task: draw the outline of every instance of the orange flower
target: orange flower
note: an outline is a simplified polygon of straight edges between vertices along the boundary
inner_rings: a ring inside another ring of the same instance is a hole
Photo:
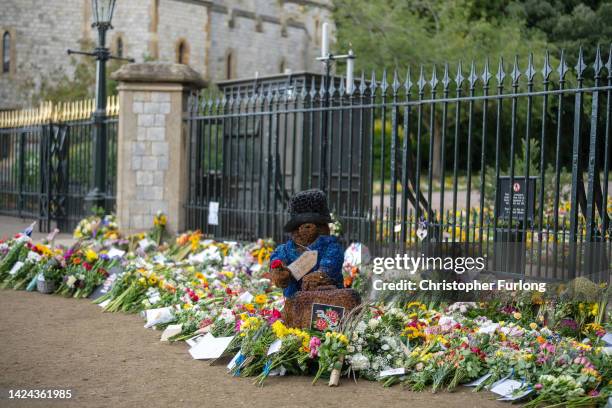
[[[359,268],[355,267],[351,268],[351,274],[350,272],[351,277],[355,277],[357,276],[359,272]]]
[[[354,279],[350,276],[348,276],[344,278],[344,287],[348,288],[351,287],[353,280]]]
[[[78,258],[75,258],[72,260],[73,264],[77,265],[81,264],[82,260],[81,259],[77,257]]]
[[[546,342],[546,341],[542,336],[538,336],[536,339],[539,344],[542,344]]]

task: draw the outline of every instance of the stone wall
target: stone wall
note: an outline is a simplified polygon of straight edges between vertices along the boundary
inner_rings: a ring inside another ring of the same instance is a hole
[[[127,162],[128,168],[135,176],[134,184],[136,201],[131,203],[130,213],[132,214],[128,228],[133,229],[144,229],[149,226],[154,215],[159,211],[168,213],[168,200],[164,198],[164,185],[167,181],[168,162],[169,158],[168,143],[166,139],[166,117],[171,111],[171,94],[167,92],[151,91],[152,92],[138,91],[133,94],[132,110],[134,114],[137,126],[136,140],[126,140],[126,146],[130,158]]]
[[[314,59],[318,52],[316,22],[330,21],[330,0],[305,1],[301,0],[213,0],[132,0],[118,1],[113,23],[114,29],[109,32],[107,42],[113,52],[118,36],[123,40],[124,55],[134,57],[138,63],[151,59],[155,48],[160,61],[176,62],[176,47],[179,40],[184,39],[189,47],[189,65],[212,81],[226,79],[226,56],[231,51],[234,57],[233,77],[248,77],[257,72],[261,75],[278,73],[283,59],[286,67],[295,71],[321,69]],[[76,61],[88,57],[66,55],[67,48],[80,49],[83,40],[90,41],[97,38],[91,26],[91,0],[2,0],[0,7],[0,34],[6,30],[14,30],[16,71],[11,75],[0,75],[0,110],[31,105],[31,95],[37,92],[44,81],[51,82],[64,75],[72,77]],[[153,20],[157,3],[157,25]]]
[[[183,230],[185,226],[185,210],[187,186],[187,167],[185,163],[187,157],[186,138],[183,134],[183,125],[182,114],[185,109],[187,93],[192,87],[202,87],[204,83],[197,72],[185,65],[165,63],[126,64],[113,76],[120,81],[119,94],[121,108],[119,116],[118,143],[117,194],[117,211],[118,221],[121,229],[129,232],[142,231],[150,228],[154,215],[160,211],[168,215],[168,231],[175,232]]]

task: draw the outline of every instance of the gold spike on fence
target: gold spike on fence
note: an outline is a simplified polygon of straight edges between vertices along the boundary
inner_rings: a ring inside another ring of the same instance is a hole
[[[50,101],[41,103],[38,107],[26,109],[5,111],[0,111],[0,128],[15,128],[35,126],[52,122],[57,123],[90,119],[95,109],[95,102],[93,98],[69,102],[60,102],[54,103]],[[119,115],[119,101],[117,96],[109,96],[107,100],[106,115],[111,117]]]

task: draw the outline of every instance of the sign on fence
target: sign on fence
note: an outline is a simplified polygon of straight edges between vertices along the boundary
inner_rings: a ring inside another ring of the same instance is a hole
[[[497,200],[495,208],[496,216],[502,219],[509,219],[511,209],[510,200],[512,196],[512,217],[513,221],[522,222],[525,212],[527,212],[527,222],[533,222],[535,205],[536,181],[537,177],[530,177],[526,181],[524,176],[515,176],[513,180],[508,176],[499,176],[497,184]]]

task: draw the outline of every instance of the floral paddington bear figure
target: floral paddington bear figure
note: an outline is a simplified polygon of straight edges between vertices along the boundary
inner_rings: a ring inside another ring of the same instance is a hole
[[[290,218],[283,229],[292,235],[287,242],[278,246],[271,256],[271,277],[274,284],[283,289],[285,298],[284,319],[289,326],[306,327],[310,324],[312,305],[321,303],[351,309],[359,303],[359,297],[351,289],[343,289],[342,267],[343,263],[343,249],[337,238],[330,235],[329,223],[332,222],[325,193],[320,190],[313,189],[300,192],[291,198],[288,207]],[[296,279],[288,266],[310,251],[312,263],[306,262],[307,267],[314,265],[307,270],[302,270],[303,277]],[[316,262],[313,254],[316,250]]]

